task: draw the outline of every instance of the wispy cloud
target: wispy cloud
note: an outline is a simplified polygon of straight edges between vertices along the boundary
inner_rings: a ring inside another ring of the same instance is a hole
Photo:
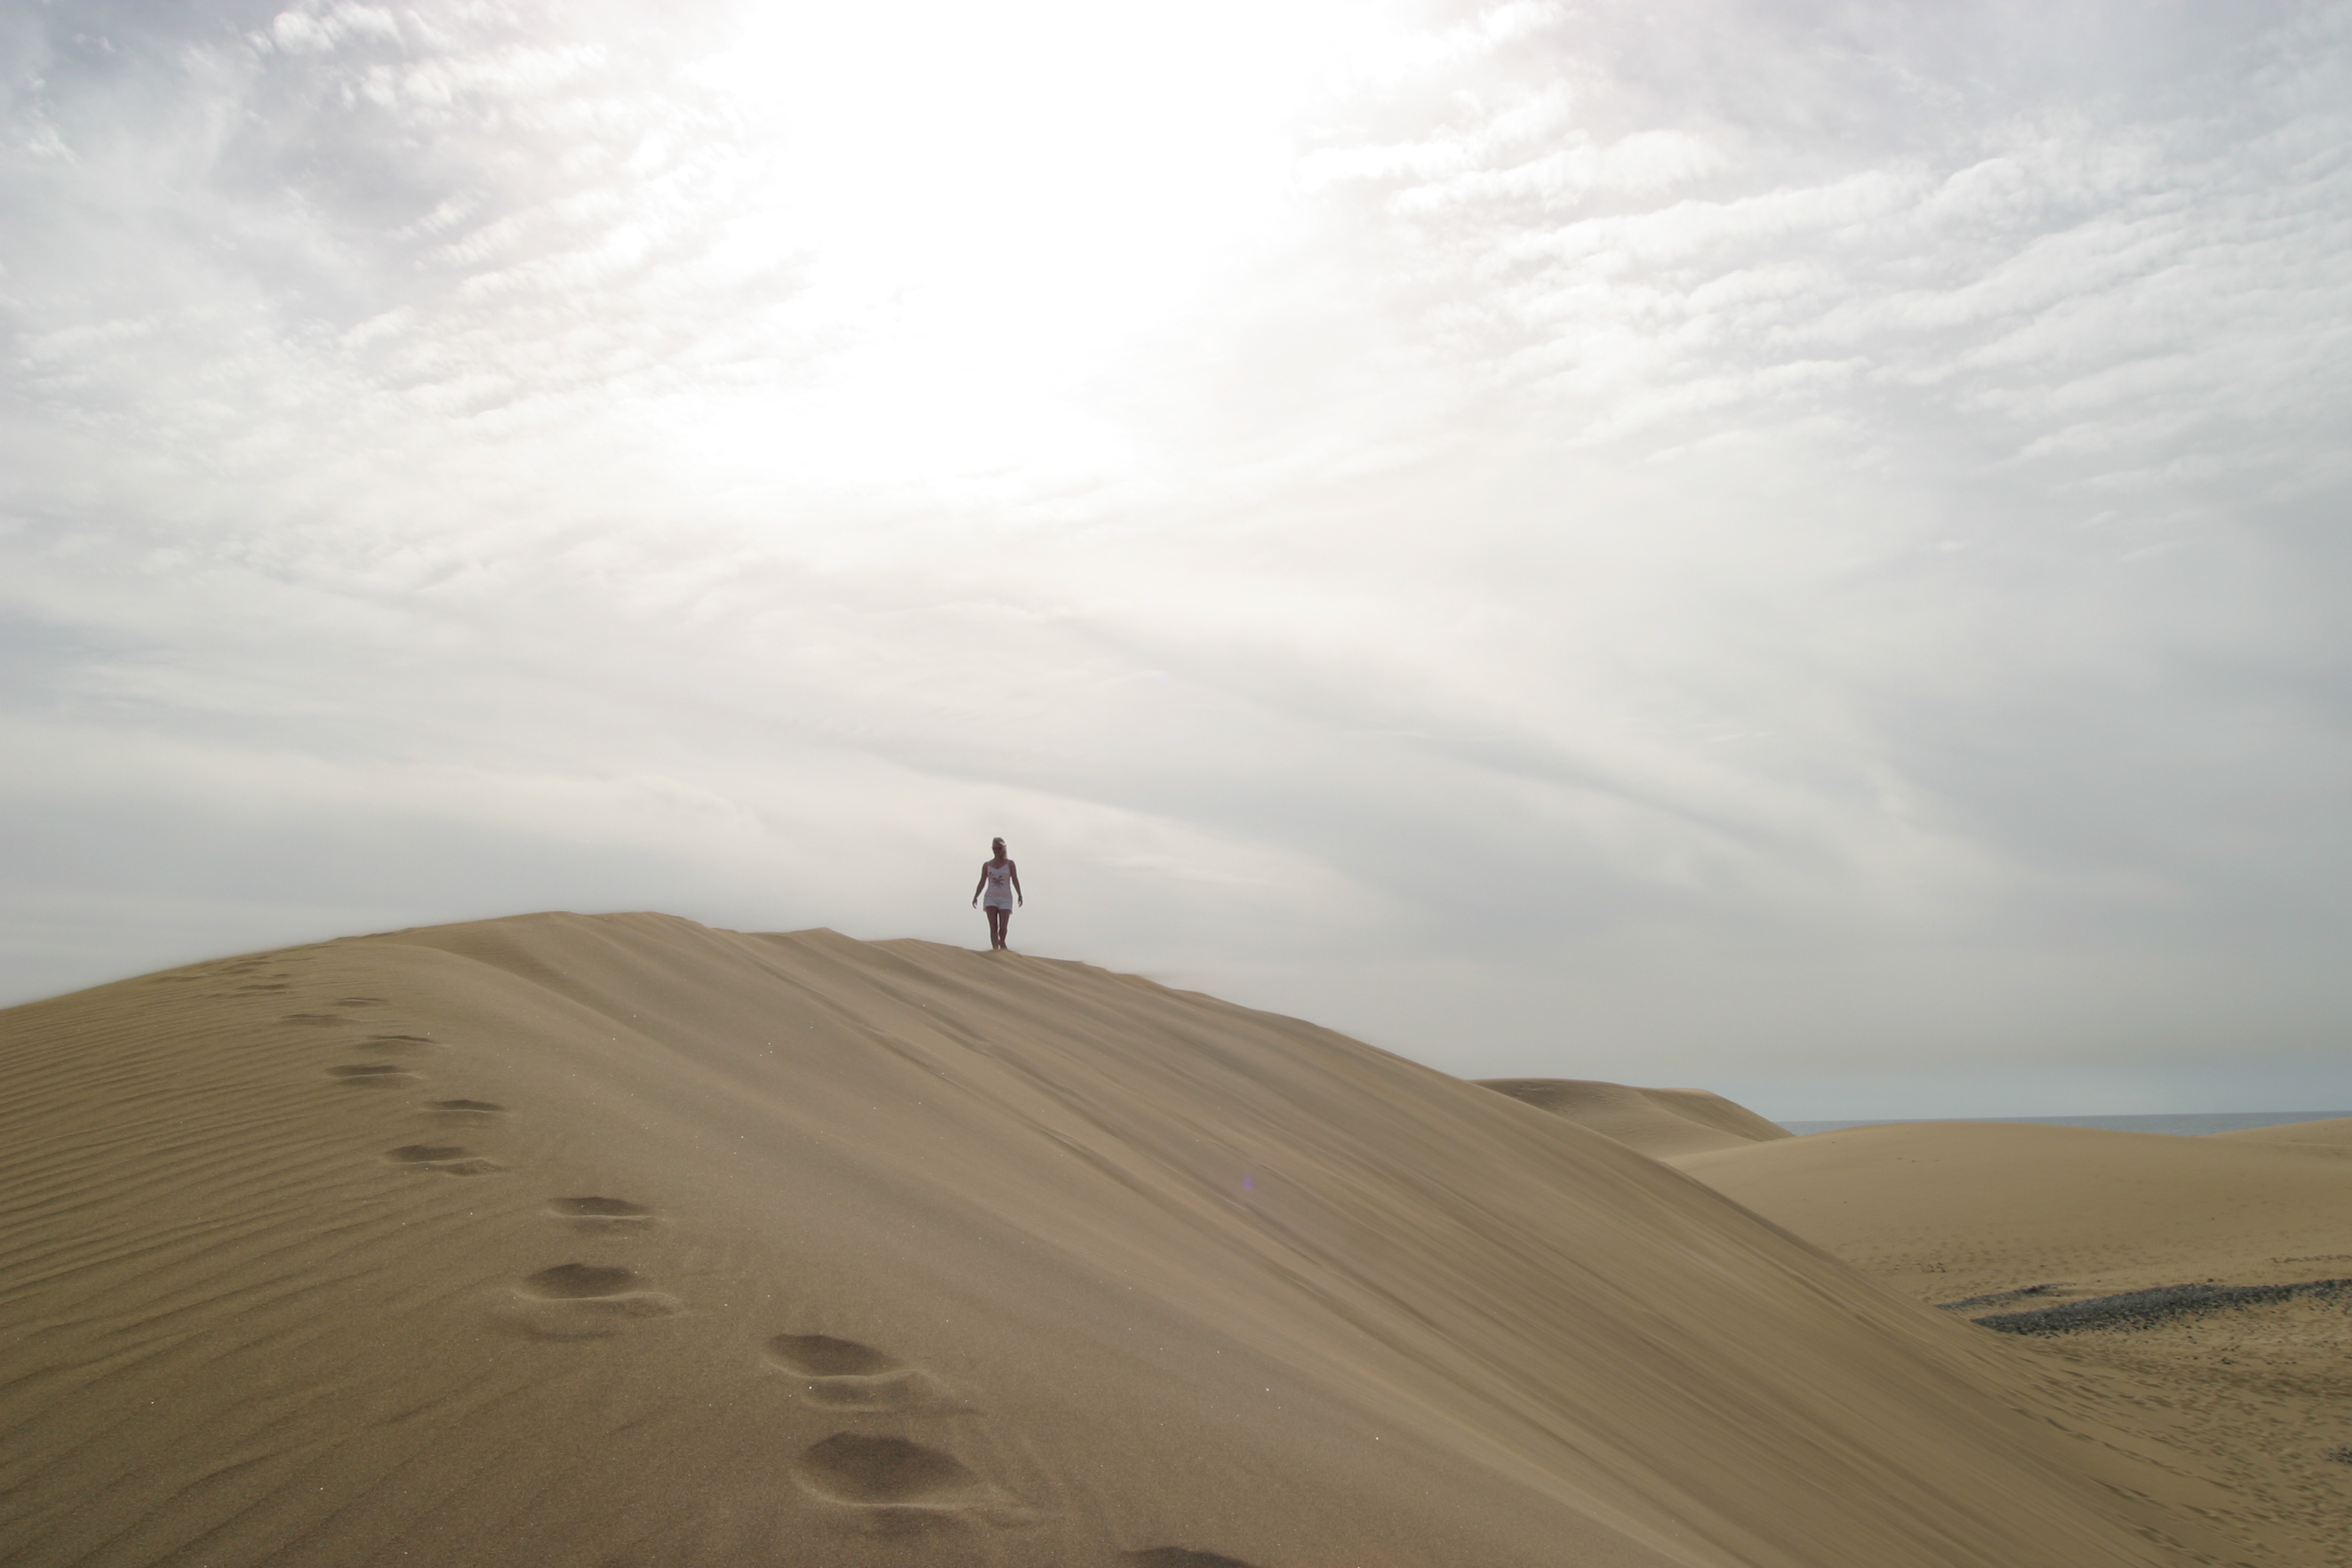
[[[1037,887],[1028,941],[1301,1010],[1453,1067],[1658,1079],[1786,1064],[2048,1058],[2122,1067],[2226,1044],[2294,1060],[2338,1043],[2352,1004],[2322,963],[2352,922],[2344,594],[2352,7],[1217,5],[1152,16],[1044,1],[1011,9],[384,5],[12,7],[0,30],[0,519],[18,994],[219,946],[542,905],[659,905],[730,923],[961,937],[963,864],[1004,831]]]

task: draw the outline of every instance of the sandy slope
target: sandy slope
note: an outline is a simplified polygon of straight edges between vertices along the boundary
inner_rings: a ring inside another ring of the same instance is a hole
[[[1476,1081],[1486,1087],[1604,1134],[1655,1158],[1666,1158],[1790,1137],[1787,1130],[1711,1091],[1688,1089],[1644,1089],[1595,1080],[1540,1079],[1500,1079]]]
[[[1853,1129],[1679,1159],[1678,1166],[1917,1300],[1944,1302],[2015,1292],[1960,1308],[1969,1314],[2027,1310],[2169,1285],[2263,1286],[2352,1278],[2352,1121],[2339,1120],[2192,1138],[2035,1125],[1930,1123]],[[2213,1517],[2286,1561],[2332,1565],[2352,1562],[2352,1326],[2342,1293],[2326,1292],[2020,1341],[2022,1355],[2079,1374],[2103,1418],[2200,1460],[2229,1483],[2230,1500]]]
[[[1755,1563],[1778,1568],[2071,1568],[2180,1563],[2216,1490],[2077,1415],[2067,1383],[1990,1335],[1897,1298],[1669,1168],[1584,1129],[1311,1026],[1077,965],[906,942],[726,933],[667,918],[547,915],[332,942],[153,975],[1,1014],[0,1559],[13,1564],[795,1565],[1470,1568]]]

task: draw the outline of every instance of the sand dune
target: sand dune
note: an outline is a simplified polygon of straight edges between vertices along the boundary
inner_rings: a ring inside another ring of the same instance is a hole
[[[2200,1464],[2227,1482],[2231,1500],[2213,1511],[2246,1549],[2310,1564],[2342,1564],[2352,1532],[2352,1375],[2346,1362],[2347,1307],[2352,1298],[2352,1151],[2340,1121],[2193,1138],[2035,1125],[1937,1123],[1860,1128],[1679,1159],[1677,1165],[1905,1293],[2028,1339],[2030,1357],[2085,1379],[2103,1417]]]
[[[1071,963],[905,942],[728,933],[667,918],[547,915],[331,942],[152,975],[0,1014],[0,1557],[12,1564],[685,1565],[1527,1568],[2069,1568],[2238,1560],[2196,1521],[2227,1498],[2180,1463],[2095,1416],[2068,1380],[1998,1337],[1893,1295],[1668,1167],[1587,1129],[1307,1025]],[[2352,1165],[2286,1151],[2210,1144],[2221,1159],[2343,1175]]]
[[[1675,1164],[1747,1206],[1921,1300],[1942,1300],[2062,1281],[2068,1295],[2109,1293],[2210,1278],[2259,1285],[2352,1271],[2352,1163],[2330,1147],[2226,1135],[2192,1138],[2038,1124],[1933,1122],[1856,1128],[1683,1157]]]
[[[2272,1126],[2205,1135],[2212,1140],[2323,1145],[2352,1148],[2352,1116]]]
[[[1488,1088],[1601,1133],[1655,1158],[1664,1158],[1790,1137],[1788,1131],[1725,1098],[1702,1089],[1639,1088],[1594,1080],[1540,1079],[1499,1079],[1476,1081]]]

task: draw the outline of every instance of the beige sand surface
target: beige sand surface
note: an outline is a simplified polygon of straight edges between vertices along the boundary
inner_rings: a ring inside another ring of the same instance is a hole
[[[189,967],[0,1013],[0,1559],[15,1566],[206,1564],[1095,1568],[2046,1568],[2289,1560],[2205,1531],[2230,1501],[2197,1465],[2099,1418],[2084,1378],[1881,1288],[1666,1166],[1573,1123],[1312,1026],[1073,963],[813,932],[742,936],[664,917],[547,915],[356,939]]]
[[[2062,1281],[2058,1295],[2093,1295],[2213,1278],[2250,1285],[2352,1273],[2352,1162],[2330,1147],[2218,1136],[2195,1138],[2035,1124],[1930,1122],[1854,1128],[1677,1158],[1675,1164],[1730,1197],[1920,1300],[1938,1301]]]
[[[2352,1148],[2352,1117],[2341,1117],[2205,1135],[2215,1140],[2325,1145]]]
[[[2352,1278],[2352,1121],[2336,1120],[2194,1138],[2038,1125],[1954,1122],[1857,1128],[1680,1158],[1678,1167],[1918,1300],[1942,1303],[2012,1291],[2015,1297],[1961,1308],[1958,1316],[2015,1311],[2158,1287],[2200,1283],[2253,1287]],[[2352,1296],[2336,1294],[2234,1306],[2159,1322],[2017,1339],[2022,1354],[2086,1377],[2101,1417],[2202,1460],[2229,1481],[2232,1500],[2216,1514],[2237,1535],[2298,1562],[2352,1563]]]
[[[1475,1081],[1493,1089],[1606,1135],[1654,1158],[1664,1158],[1790,1137],[1787,1130],[1717,1094],[1694,1089],[1646,1089],[1595,1080],[1541,1079],[1499,1079]]]

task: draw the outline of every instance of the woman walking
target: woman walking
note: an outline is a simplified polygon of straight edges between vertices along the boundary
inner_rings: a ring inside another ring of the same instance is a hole
[[[1015,862],[1007,857],[1003,838],[992,839],[992,858],[982,865],[973,896],[974,905],[981,905],[985,893],[984,911],[989,923],[992,951],[1006,949],[1010,916],[1017,902],[1024,902]]]

